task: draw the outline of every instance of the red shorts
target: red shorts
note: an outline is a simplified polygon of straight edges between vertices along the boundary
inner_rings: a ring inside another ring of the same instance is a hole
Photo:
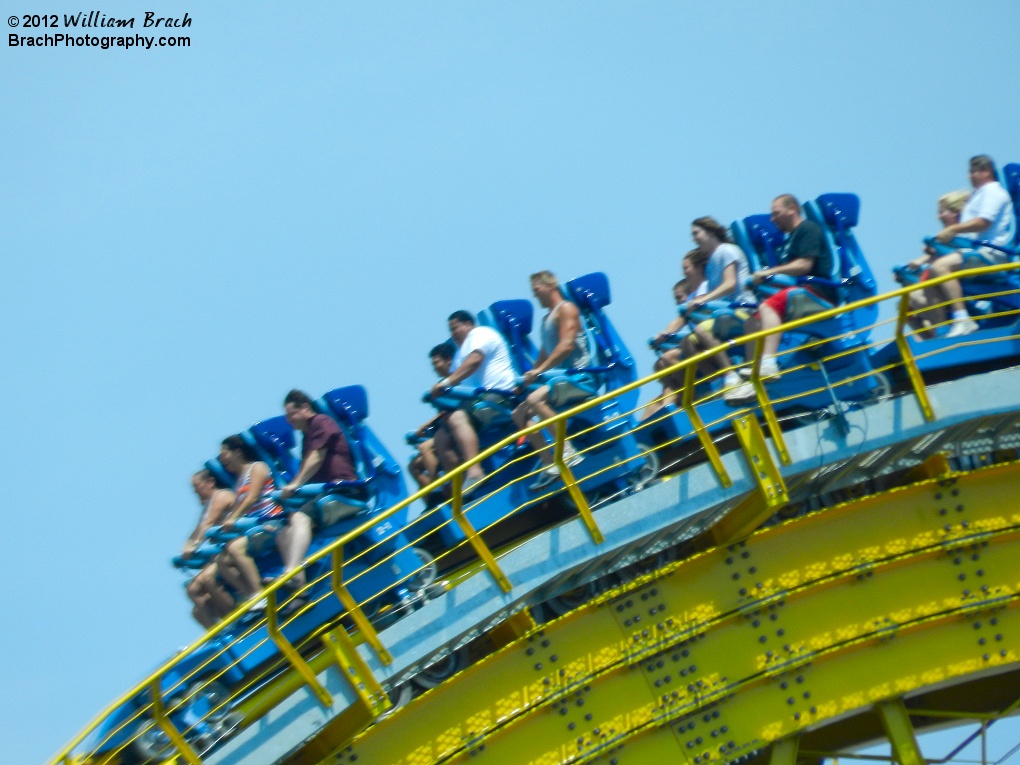
[[[762,304],[770,307],[779,317],[781,321],[786,321],[788,298],[790,291],[796,289],[804,289],[819,298],[826,299],[822,294],[808,286],[802,287],[789,287],[783,289],[766,299]]]

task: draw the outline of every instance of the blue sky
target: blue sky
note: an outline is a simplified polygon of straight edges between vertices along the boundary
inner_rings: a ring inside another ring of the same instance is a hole
[[[401,436],[430,415],[419,395],[432,382],[425,352],[444,337],[449,312],[528,294],[527,273],[547,267],[566,277],[605,269],[614,290],[613,318],[645,370],[652,364],[644,342],[671,317],[670,293],[694,218],[708,213],[726,221],[766,210],[774,195],[854,191],[863,197],[859,238],[886,289],[890,266],[916,256],[920,238],[935,229],[935,198],[967,183],[966,158],[987,151],[1002,163],[1020,160],[1014,38],[1020,5],[1009,0],[977,3],[519,2],[169,4],[158,15],[192,15],[191,48],[149,50],[0,48],[0,172],[7,192],[0,210],[4,277],[0,283],[0,392],[8,526],[2,559],[10,609],[1,638],[0,688],[0,737],[10,762],[38,762],[55,751],[101,708],[176,648],[197,637],[176,572],[168,566],[198,512],[187,479],[225,436],[279,411],[283,394],[295,385],[315,394],[356,382],[370,389],[373,426],[401,461],[408,455]],[[81,10],[7,0],[4,16]],[[119,0],[97,10],[141,19],[150,6]]]

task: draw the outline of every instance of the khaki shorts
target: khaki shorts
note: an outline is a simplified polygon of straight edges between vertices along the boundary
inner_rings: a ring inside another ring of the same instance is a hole
[[[309,501],[296,511],[307,515],[312,521],[313,527],[317,529],[332,525],[345,518],[355,515],[365,508],[360,504],[347,504],[343,495],[333,495],[326,501],[320,504],[317,500]],[[357,503],[366,501],[360,497],[352,497]]]

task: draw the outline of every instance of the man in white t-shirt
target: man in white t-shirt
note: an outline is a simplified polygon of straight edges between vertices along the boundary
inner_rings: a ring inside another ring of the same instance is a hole
[[[475,319],[468,311],[459,310],[450,315],[448,322],[450,334],[456,346],[450,374],[433,387],[432,396],[439,396],[445,388],[459,385],[511,391],[515,384],[515,376],[508,347],[500,334],[492,328],[475,325]],[[436,450],[445,470],[450,471],[458,465],[471,459],[479,454],[479,440],[472,421],[467,411],[460,409],[449,414],[434,435]],[[463,490],[467,490],[485,476],[480,464],[474,464],[466,471]]]
[[[955,237],[985,242],[1001,246],[1012,245],[1016,230],[1016,220],[1009,195],[998,181],[993,160],[986,155],[978,155],[970,159],[970,180],[975,190],[971,195],[960,216],[960,222],[946,227],[935,237],[941,244],[949,244]],[[952,323],[946,337],[956,337],[972,333],[979,327],[966,311],[962,288],[958,280],[951,280],[931,289],[940,291],[944,301],[950,303]],[[963,266],[967,250],[960,250],[938,258],[931,265],[931,277],[941,276],[960,270]],[[979,252],[988,253],[993,261],[1008,262],[1004,253],[990,248],[977,248]]]

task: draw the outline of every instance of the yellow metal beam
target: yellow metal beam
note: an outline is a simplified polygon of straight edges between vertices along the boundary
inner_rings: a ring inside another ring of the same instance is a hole
[[[596,545],[603,543],[604,537],[595,520],[586,498],[577,483],[569,466],[564,459],[564,451],[566,440],[566,420],[560,420],[555,426],[554,462],[558,468],[562,479],[570,497],[578,511],[589,534]]]
[[[935,415],[921,374],[918,367],[909,341],[905,334],[905,329],[909,312],[909,292],[900,296],[898,307],[895,341],[919,406],[926,421],[935,421]]]
[[[150,696],[152,703],[152,711],[153,721],[168,737],[177,751],[179,756],[190,765],[202,765],[201,761],[196,753],[167,715],[162,696],[161,680],[157,677],[150,687]]]
[[[695,406],[693,397],[696,384],[696,365],[689,365],[685,371],[684,386],[682,397],[682,407],[689,420],[710,463],[722,487],[727,489],[732,485],[732,481],[723,464],[720,453]]]
[[[712,527],[712,534],[717,544],[725,544],[748,536],[778,509],[788,503],[789,497],[787,487],[778,467],[770,454],[763,432],[755,416],[749,414],[734,419],[734,429],[758,489],[748,494]]]
[[[269,591],[267,595],[267,620],[268,634],[282,654],[309,687],[322,705],[326,707],[332,706],[333,702],[332,696],[319,682],[314,672],[282,632],[279,627],[278,617],[277,596],[276,591]]]
[[[322,636],[322,640],[362,703],[371,713],[374,718],[392,706],[384,690],[375,678],[370,669],[358,653],[345,628],[341,626]]]
[[[791,736],[773,742],[770,757],[770,765],[796,765],[799,746],[799,736]]]
[[[806,725],[873,705],[884,697],[1015,661],[1020,649],[1020,619],[1011,607],[1009,631],[1004,614],[972,619],[986,630],[977,640],[968,615],[1016,601],[1020,584],[1020,516],[1009,499],[1020,489],[1020,469],[1011,464],[962,475],[951,481],[927,481],[758,532],[745,542],[716,549],[662,569],[657,578],[629,584],[537,630],[473,666],[380,723],[354,742],[354,751],[368,762],[432,763],[484,753],[499,762],[577,762],[604,752],[618,739],[660,750],[663,739],[649,736],[652,728],[683,719],[683,731],[665,726],[692,764],[718,759],[718,745],[735,742],[726,759],[797,732]],[[926,664],[912,670],[899,650],[910,634]],[[899,678],[892,687],[880,684],[863,693],[858,686],[867,678]],[[754,728],[770,705],[778,711],[775,725]],[[739,728],[746,738],[711,741]],[[812,674],[825,682],[802,686]]]
[[[361,607],[350,594],[343,580],[343,547],[336,547],[332,554],[331,585],[334,593],[355,623],[360,633],[372,647],[381,661],[385,664],[392,664],[392,657],[390,653],[382,643],[377,632],[365,615]]]
[[[510,592],[512,586],[498,564],[495,557],[481,536],[467,518],[463,509],[463,473],[458,473],[453,477],[452,489],[451,512],[454,519],[496,583],[505,592]]]
[[[897,698],[881,701],[874,706],[880,717],[895,758],[899,765],[925,765],[925,760],[916,739],[910,717],[902,699]]]

